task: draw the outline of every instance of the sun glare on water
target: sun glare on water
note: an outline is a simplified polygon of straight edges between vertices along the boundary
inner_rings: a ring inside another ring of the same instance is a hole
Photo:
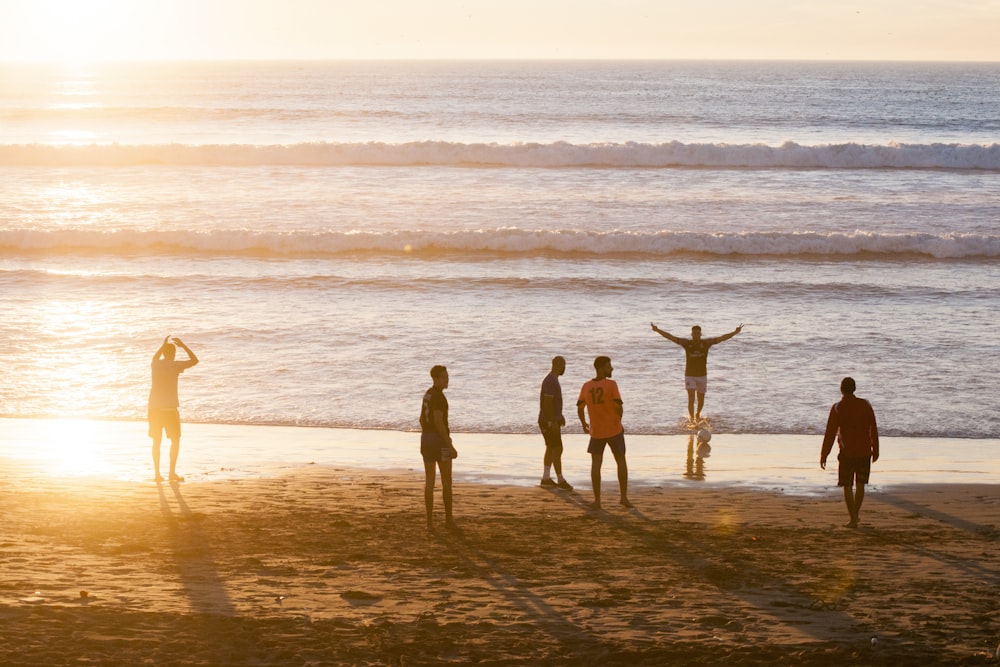
[[[106,449],[105,422],[80,419],[50,419],[40,422],[36,440],[32,444],[32,458],[41,464],[47,474],[56,477],[78,477],[83,476],[112,477],[121,476],[123,472],[113,464]]]

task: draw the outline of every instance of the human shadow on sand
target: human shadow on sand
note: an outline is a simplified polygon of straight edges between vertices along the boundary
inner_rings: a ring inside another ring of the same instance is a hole
[[[207,518],[204,514],[192,512],[183,498],[179,484],[169,484],[171,492],[169,498],[162,483],[158,485],[160,507],[170,538],[170,546],[181,586],[194,612],[233,616],[235,611],[213,558],[209,539],[201,524]]]
[[[482,579],[529,618],[527,622],[556,641],[561,650],[570,653],[560,658],[572,660],[573,664],[588,665],[602,664],[602,659],[614,652],[614,648],[567,618],[536,593],[531,588],[480,548],[459,529],[447,532],[440,538],[450,551],[472,568],[483,573]]]
[[[614,509],[596,509],[577,494],[552,493],[564,502],[584,510],[588,515],[636,539],[648,549],[671,561],[689,576],[718,589],[723,595],[719,598],[718,611],[708,622],[725,618],[738,625],[736,620],[751,614],[764,625],[779,624],[820,641],[828,640],[826,629],[833,624],[846,627],[858,625],[858,620],[843,610],[853,593],[848,589],[835,596],[818,597],[788,581],[754,567],[740,553],[738,534],[726,540],[714,539],[699,529],[667,531],[662,522],[648,518],[639,508],[624,508],[615,503]]]

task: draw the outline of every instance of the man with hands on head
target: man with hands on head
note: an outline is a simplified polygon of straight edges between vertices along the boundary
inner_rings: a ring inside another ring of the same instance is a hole
[[[153,356],[151,364],[151,386],[148,403],[148,433],[152,440],[152,454],[156,482],[164,481],[160,471],[160,452],[162,438],[164,431],[171,442],[168,480],[172,483],[184,481],[182,477],[176,473],[176,465],[179,452],[181,429],[179,413],[178,380],[180,374],[199,362],[197,356],[179,338],[167,336],[160,347]],[[177,346],[186,352],[188,359],[180,361],[175,359]]]

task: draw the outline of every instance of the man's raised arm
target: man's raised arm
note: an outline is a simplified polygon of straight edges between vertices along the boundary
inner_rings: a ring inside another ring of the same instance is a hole
[[[189,358],[190,366],[196,365],[199,361],[197,357],[190,348],[179,339],[174,336],[173,341],[178,347],[184,350]]]
[[[744,325],[741,322],[734,331],[728,333],[718,337],[713,340],[716,343],[722,342],[731,338],[740,333]]]
[[[653,331],[659,334],[665,338],[677,344],[682,344],[682,340],[677,337],[664,330],[661,329],[651,322],[651,327]]]
[[[169,343],[169,335],[163,339],[164,340],[160,347],[157,349],[152,358],[152,362],[158,361],[162,356],[166,347]]]

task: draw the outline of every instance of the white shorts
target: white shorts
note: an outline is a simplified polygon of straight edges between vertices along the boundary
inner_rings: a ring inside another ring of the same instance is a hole
[[[688,390],[692,390],[704,394],[707,388],[707,376],[702,376],[698,377],[692,376],[685,376],[685,388]]]

